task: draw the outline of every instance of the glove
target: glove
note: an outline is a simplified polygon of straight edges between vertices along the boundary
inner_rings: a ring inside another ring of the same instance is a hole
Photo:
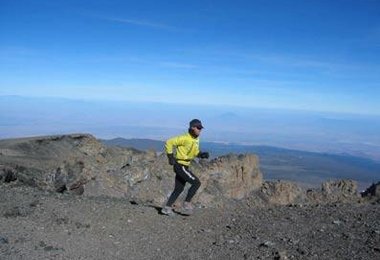
[[[207,152],[200,152],[198,155],[198,157],[204,159],[208,159],[209,157],[209,153]]]
[[[174,165],[176,162],[175,158],[173,154],[167,154],[169,164],[172,165]]]

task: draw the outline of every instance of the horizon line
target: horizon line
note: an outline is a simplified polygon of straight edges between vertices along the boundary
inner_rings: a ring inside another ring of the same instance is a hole
[[[193,104],[187,103],[182,103],[163,101],[140,100],[116,99],[85,98],[68,97],[60,96],[35,96],[29,95],[9,94],[4,95],[0,94],[0,98],[16,98],[39,99],[57,99],[70,101],[85,102],[115,102],[119,103],[142,104],[149,104],[166,105],[183,106],[181,107],[193,106]],[[231,108],[259,110],[272,111],[286,111],[296,113],[316,113],[353,116],[361,116],[376,117],[380,117],[380,114],[370,113],[358,113],[343,111],[316,110],[298,108],[270,107],[241,106],[237,105],[227,104],[197,104],[197,107],[216,107]]]

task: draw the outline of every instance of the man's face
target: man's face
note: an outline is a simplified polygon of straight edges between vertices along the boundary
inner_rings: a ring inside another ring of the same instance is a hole
[[[197,126],[193,127],[192,126],[193,133],[197,136],[199,136],[202,130],[202,128]]]

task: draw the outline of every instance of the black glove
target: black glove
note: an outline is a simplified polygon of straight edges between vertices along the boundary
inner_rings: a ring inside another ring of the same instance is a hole
[[[204,159],[208,159],[209,157],[209,153],[207,152],[200,152],[198,155],[198,157]]]
[[[169,164],[172,165],[174,165],[176,162],[176,160],[173,154],[167,154]]]

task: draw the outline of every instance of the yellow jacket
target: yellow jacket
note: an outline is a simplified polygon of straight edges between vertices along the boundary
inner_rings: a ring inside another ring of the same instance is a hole
[[[165,150],[167,154],[172,154],[173,152],[173,147],[177,148],[176,149],[176,153],[175,155],[177,162],[183,165],[189,166],[192,160],[196,157],[197,157],[200,151],[199,148],[199,138],[194,138],[190,133],[186,133],[186,134],[181,135],[168,139],[165,144]]]

